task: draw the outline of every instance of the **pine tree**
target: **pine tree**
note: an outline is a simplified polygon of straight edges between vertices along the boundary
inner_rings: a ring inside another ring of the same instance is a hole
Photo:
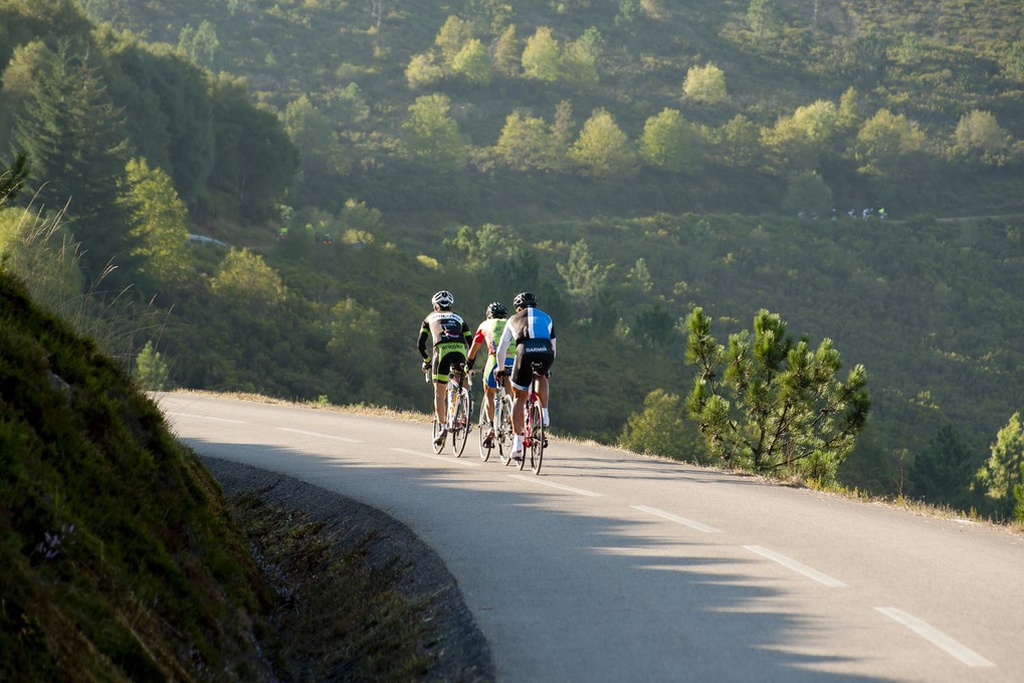
[[[133,377],[138,388],[144,391],[162,391],[167,387],[169,374],[168,366],[161,353],[155,350],[152,341],[147,341],[136,357],[135,367]]]
[[[83,246],[82,266],[89,278],[97,279],[111,260],[123,266],[131,250],[126,217],[116,200],[118,183],[128,158],[128,146],[122,112],[114,106],[96,69],[87,58],[75,53],[67,42],[61,42],[55,51],[48,51],[36,89],[27,100],[24,112],[16,118],[14,145],[28,156],[30,169],[29,186],[39,192],[37,201],[53,211],[68,204],[67,218],[69,226]]]
[[[835,481],[837,467],[848,457],[865,425],[870,407],[865,368],[857,364],[844,382],[836,378],[842,365],[830,339],[826,339],[813,351],[806,340],[793,341],[780,317],[763,309],[754,317],[753,334],[746,331],[730,335],[727,349],[710,335],[711,319],[698,306],[687,319],[688,337],[686,360],[698,370],[694,387],[686,403],[711,456],[725,463],[757,472],[811,477],[826,482]]]
[[[969,491],[972,479],[980,464],[980,456],[974,455],[954,425],[948,424],[938,430],[927,447],[918,457],[911,471],[912,494],[934,503],[943,503],[955,506],[964,506],[970,503]]]

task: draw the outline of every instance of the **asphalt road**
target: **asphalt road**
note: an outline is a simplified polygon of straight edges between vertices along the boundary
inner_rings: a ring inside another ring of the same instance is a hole
[[[429,424],[187,394],[164,394],[156,397],[179,437],[202,454],[285,474],[381,509],[405,525],[437,552],[461,586],[464,599],[490,644],[499,681],[781,681],[901,681],[944,682],[1024,680],[1024,539],[988,526],[931,517],[806,490],[765,484],[755,479],[640,457],[617,450],[552,440],[540,476],[478,459],[474,433],[462,458],[431,452]]]

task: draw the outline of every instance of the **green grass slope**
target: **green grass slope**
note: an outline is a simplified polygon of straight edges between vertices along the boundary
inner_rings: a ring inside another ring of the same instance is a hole
[[[0,638],[0,681],[251,680],[262,678],[265,666],[254,658],[254,628],[249,616],[266,603],[261,580],[239,533],[227,517],[218,488],[196,457],[173,440],[156,405],[133,388],[127,377],[90,342],[77,337],[67,326],[35,307],[20,284],[0,272]]]

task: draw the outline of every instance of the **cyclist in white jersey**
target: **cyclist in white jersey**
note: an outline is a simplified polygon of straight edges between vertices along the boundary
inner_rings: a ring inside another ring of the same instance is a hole
[[[510,375],[515,397],[513,412],[513,424],[515,435],[513,445],[513,457],[522,457],[524,434],[524,408],[530,384],[534,378],[534,364],[538,375],[537,392],[542,408],[543,424],[548,427],[549,422],[548,401],[550,368],[555,357],[556,337],[552,319],[549,315],[538,308],[535,295],[530,292],[522,292],[515,297],[513,304],[516,313],[509,318],[501,337],[495,354],[498,367],[503,368],[509,347],[514,339],[516,345],[514,364]],[[502,369],[496,374],[503,376],[508,372]]]

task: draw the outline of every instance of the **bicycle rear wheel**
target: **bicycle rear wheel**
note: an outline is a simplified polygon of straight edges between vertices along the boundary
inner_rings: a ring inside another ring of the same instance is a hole
[[[512,420],[512,414],[513,402],[510,396],[506,395],[502,398],[502,403],[500,424],[497,429],[497,438],[499,450],[499,454],[504,465],[508,465],[511,460],[512,447],[514,430]]]
[[[455,406],[455,414],[452,423],[452,446],[456,457],[460,457],[463,453],[471,426],[471,407],[470,398],[468,392],[463,390],[460,394]]]
[[[433,419],[432,428],[432,447],[435,453],[440,453],[444,446],[444,440],[438,442],[437,438],[441,432],[441,424],[435,415]]]
[[[542,415],[542,411],[539,401],[531,406],[530,421],[531,425],[530,432],[530,451],[529,455],[531,468],[535,474],[539,474],[541,468],[543,457],[545,436]]]
[[[532,452],[531,442],[530,438],[532,433],[532,409],[527,405],[527,413],[525,417],[525,433],[524,437],[523,450],[519,453],[519,457],[515,462],[521,472],[524,468],[527,460],[527,451]]]
[[[494,444],[495,439],[492,439],[485,444],[490,430],[490,424],[487,418],[487,398],[485,394],[480,403],[478,426],[479,452],[482,461],[487,462]]]

